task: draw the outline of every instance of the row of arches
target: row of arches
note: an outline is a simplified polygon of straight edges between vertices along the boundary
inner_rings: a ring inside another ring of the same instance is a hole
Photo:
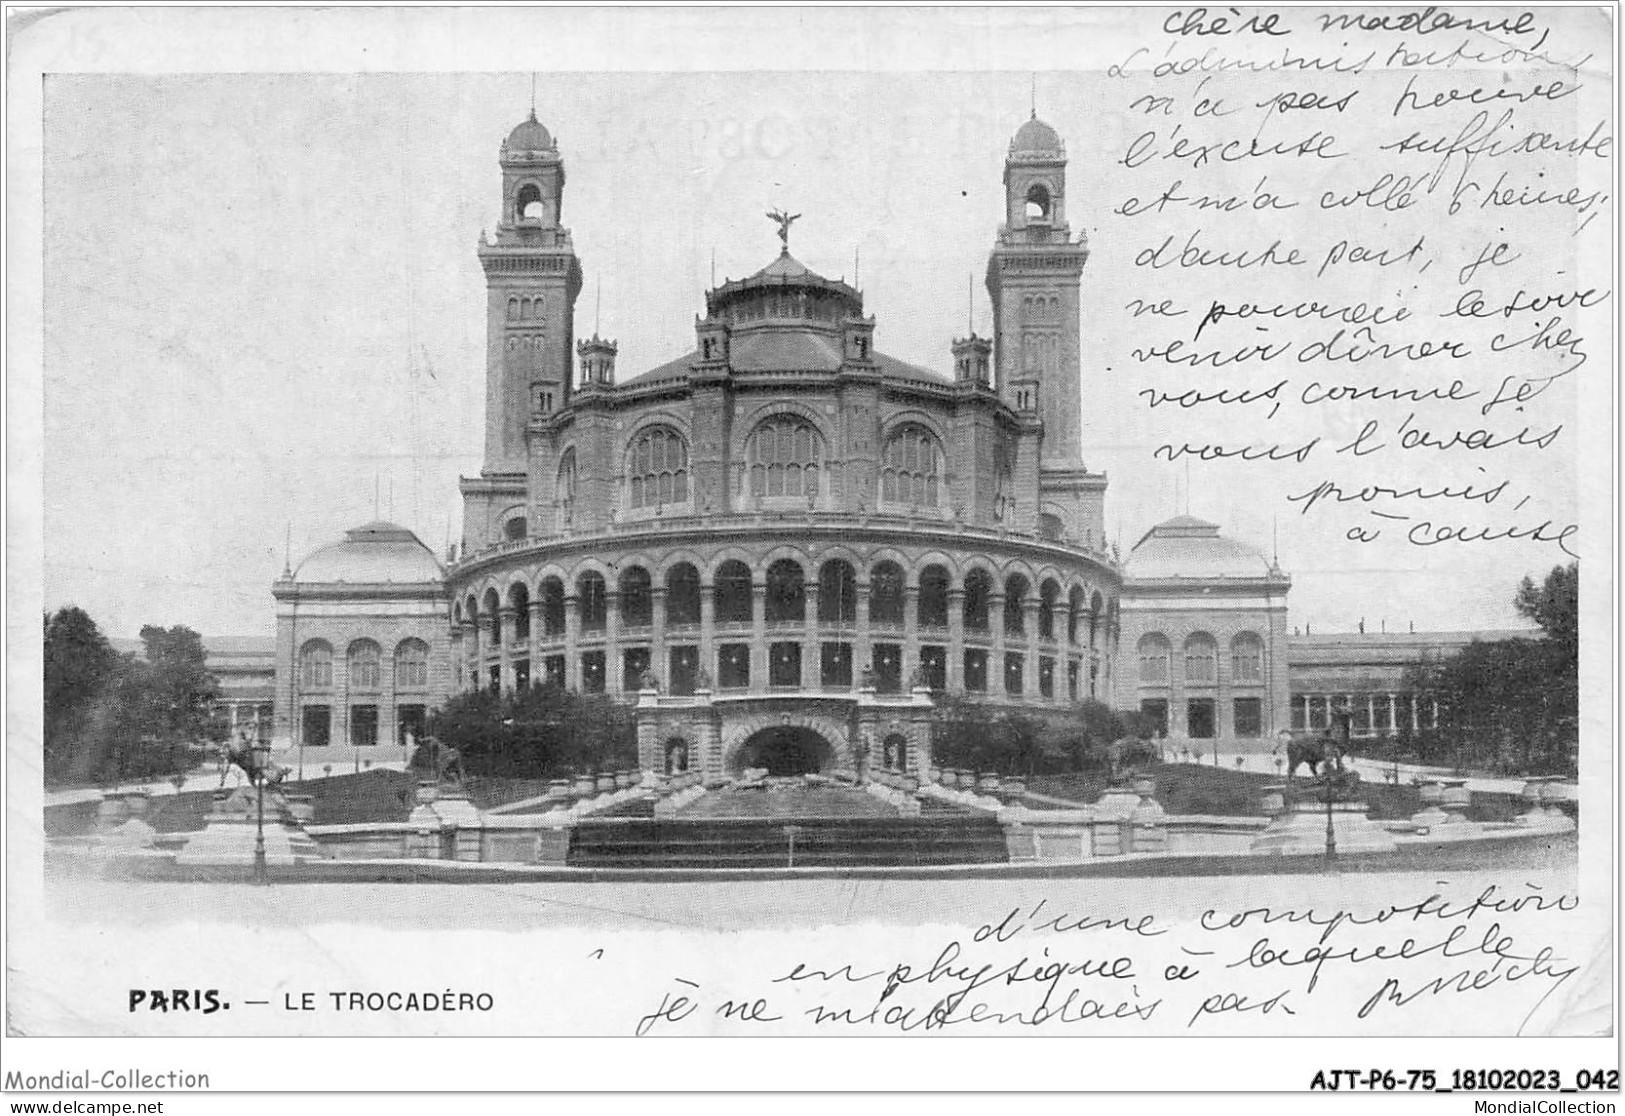
[[[507,318],[512,321],[542,319],[544,311],[544,299],[538,295],[533,297],[509,297],[507,304]]]
[[[801,414],[779,413],[760,421],[746,439],[739,483],[741,493],[760,498],[804,498],[820,496],[827,469],[827,441],[817,426]],[[948,493],[947,457],[938,434],[920,422],[904,421],[888,430],[881,457],[879,500],[885,503],[926,507],[943,506]],[[688,502],[690,494],[688,442],[682,432],[670,424],[654,424],[639,430],[628,445],[624,468],[630,505],[634,510]],[[575,446],[560,453],[554,498],[562,507],[576,498],[578,462]]]
[[[351,642],[345,650],[345,681],[350,690],[377,690],[382,688],[383,650],[377,642],[369,638],[361,638]],[[406,638],[396,645],[393,655],[394,688],[398,690],[428,688],[429,646],[418,638]],[[301,647],[299,657],[299,675],[301,688],[306,691],[333,688],[335,649],[327,640],[318,638],[306,641]]]
[[[1062,314],[1060,296],[1054,292],[1023,295],[1021,302],[1021,319],[1024,324],[1061,324]]]
[[[862,569],[843,557],[818,562],[781,556],[756,571],[742,559],[728,558],[717,564],[705,582],[695,563],[679,559],[657,574],[637,563],[612,574],[620,627],[650,627],[659,606],[666,627],[700,625],[708,599],[715,624],[751,624],[760,616],[768,624],[856,624],[861,619],[874,626],[905,627],[911,607],[915,624],[925,629],[946,629],[955,615],[968,632],[989,631],[996,622],[1003,634],[1097,647],[1109,618],[1104,595],[1075,583],[1066,588],[1055,575],[1035,580],[1023,571],[1010,572],[999,581],[986,567],[974,566],[957,579],[947,563],[922,563],[912,578],[899,561],[883,557]],[[453,623],[492,626],[504,609],[512,613],[515,639],[529,639],[533,613],[547,636],[564,636],[571,599],[582,632],[606,628],[612,593],[607,572],[589,567],[567,582],[563,574],[546,574],[533,589],[526,582],[513,583],[502,593],[494,585],[479,593],[470,592],[453,606]]]
[[[1160,686],[1171,685],[1175,681],[1174,666],[1177,661],[1181,667],[1178,679],[1187,685],[1214,685],[1219,681],[1219,642],[1207,632],[1194,632],[1184,640],[1180,655],[1176,658],[1172,641],[1159,631],[1143,635],[1137,645],[1140,682],[1144,685]],[[1264,683],[1264,642],[1257,633],[1246,631],[1234,635],[1229,644],[1229,680],[1235,684]]]

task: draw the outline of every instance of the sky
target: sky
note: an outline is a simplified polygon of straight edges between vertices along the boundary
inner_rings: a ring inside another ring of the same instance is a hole
[[[112,635],[133,636],[144,623],[187,624],[209,635],[272,633],[271,581],[292,561],[376,516],[403,523],[441,554],[461,521],[457,477],[478,473],[483,437],[485,293],[475,245],[500,212],[499,142],[530,109],[530,73],[51,75],[44,86],[44,608],[81,605]],[[949,374],[951,338],[991,329],[983,275],[1003,206],[1000,172],[1009,138],[1035,105],[1069,145],[1068,216],[1092,247],[1082,283],[1084,462],[1110,476],[1106,532],[1128,550],[1152,524],[1187,509],[1278,558],[1294,579],[1291,623],[1325,631],[1519,626],[1510,602],[1517,580],[1563,558],[1556,550],[1353,548],[1334,524],[1298,518],[1283,497],[1305,478],[1248,466],[1161,463],[1150,452],[1167,433],[1135,394],[1143,385],[1117,362],[1135,328],[1121,306],[1144,229],[1120,236],[1108,209],[1125,191],[1123,171],[1102,153],[1121,143],[1122,115],[1108,111],[1099,74],[1003,70],[953,73],[540,73],[535,111],[556,136],[568,176],[563,211],[586,277],[574,329],[617,339],[622,380],[688,351],[711,276],[742,277],[771,261],[778,247],[768,208],[800,213],[791,248],[811,269],[861,285],[882,352]],[[1563,452],[1539,463],[1539,478],[1573,515],[1574,458]]]

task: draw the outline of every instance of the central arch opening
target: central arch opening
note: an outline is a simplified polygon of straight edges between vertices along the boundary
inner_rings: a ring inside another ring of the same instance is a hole
[[[738,770],[765,768],[770,776],[793,776],[823,772],[831,767],[834,756],[832,747],[821,735],[810,729],[797,726],[777,726],[757,731],[743,743],[736,754],[736,766]]]

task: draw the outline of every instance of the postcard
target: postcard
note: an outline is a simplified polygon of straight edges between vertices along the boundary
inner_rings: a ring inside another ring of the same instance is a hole
[[[947,9],[84,9],[13,16],[10,80],[6,1092],[139,1099],[229,1091],[833,1089],[1617,1092],[1615,762],[1614,20],[1601,8],[955,8]],[[1080,1037],[1091,1058],[1005,1040]]]

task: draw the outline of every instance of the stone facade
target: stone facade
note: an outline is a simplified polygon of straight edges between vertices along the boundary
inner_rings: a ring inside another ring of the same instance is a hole
[[[411,533],[385,523],[359,528],[277,581],[276,737],[346,763],[397,746],[419,713],[470,687],[513,689],[546,680],[638,705],[641,763],[720,776],[762,760],[764,741],[778,740],[822,769],[927,765],[931,701],[962,694],[1016,706],[1059,708],[1086,697],[1155,714],[1176,751],[1270,749],[1282,729],[1314,727],[1313,698],[1299,702],[1285,616],[1291,581],[1270,559],[1188,516],[1157,525],[1122,562],[1105,547],[1105,476],[1085,466],[1080,283],[1089,248],[1067,223],[1066,153],[1059,135],[1036,118],[1020,126],[1004,161],[1005,211],[993,234],[986,277],[995,336],[954,339],[945,376],[877,350],[883,331],[856,288],[811,272],[790,253],[791,218],[780,214],[782,251],[758,272],[706,290],[689,352],[650,370],[619,376],[615,341],[572,334],[583,270],[564,219],[565,158],[534,114],[502,143],[497,227],[477,247],[487,286],[485,457],[479,475],[463,478],[463,540],[444,568]],[[403,687],[393,661],[403,645],[424,650]],[[378,648],[377,675],[363,656],[353,677],[351,648]],[[330,647],[331,670],[305,665],[308,650]],[[326,745],[313,742],[321,708],[329,711]]]
[[[1290,727],[1288,714],[1291,683],[1286,653],[1288,576],[1261,553],[1222,537],[1217,526],[1184,515],[1153,527],[1128,556],[1125,566],[1121,635],[1123,659],[1117,704],[1153,715],[1172,752],[1267,751],[1277,746],[1277,733]]]
[[[440,565],[414,534],[390,523],[373,523],[349,532],[344,540],[316,552],[272,586],[277,605],[275,720],[275,748],[300,754],[303,763],[355,768],[365,762],[399,762],[406,758],[407,739],[422,735],[427,714],[451,692],[453,675],[445,587]]]
[[[502,147],[502,220],[480,251],[490,289],[486,460],[479,476],[465,479],[464,553],[447,571],[455,687],[518,687],[543,679],[632,701],[654,689],[652,750],[678,722],[688,725],[696,760],[719,772],[737,764],[748,739],[774,725],[795,725],[825,740],[822,766],[855,767],[866,745],[865,710],[931,693],[979,694],[1010,703],[1048,705],[1111,695],[1120,577],[1103,544],[1105,477],[1084,467],[1080,435],[1079,280],[1088,252],[1065,223],[1065,150],[1052,129],[1031,120],[1011,143],[1005,181],[1009,204],[988,264],[996,336],[954,341],[951,377],[911,365],[876,350],[877,325],[856,288],[809,271],[789,253],[789,217],[782,224],[780,255],[757,273],[707,291],[690,353],[640,375],[616,379],[614,342],[595,336],[574,346],[580,368],[571,370],[570,313],[582,274],[562,213],[564,164],[545,127],[526,120]],[[920,751],[917,726],[880,734],[899,756]]]

